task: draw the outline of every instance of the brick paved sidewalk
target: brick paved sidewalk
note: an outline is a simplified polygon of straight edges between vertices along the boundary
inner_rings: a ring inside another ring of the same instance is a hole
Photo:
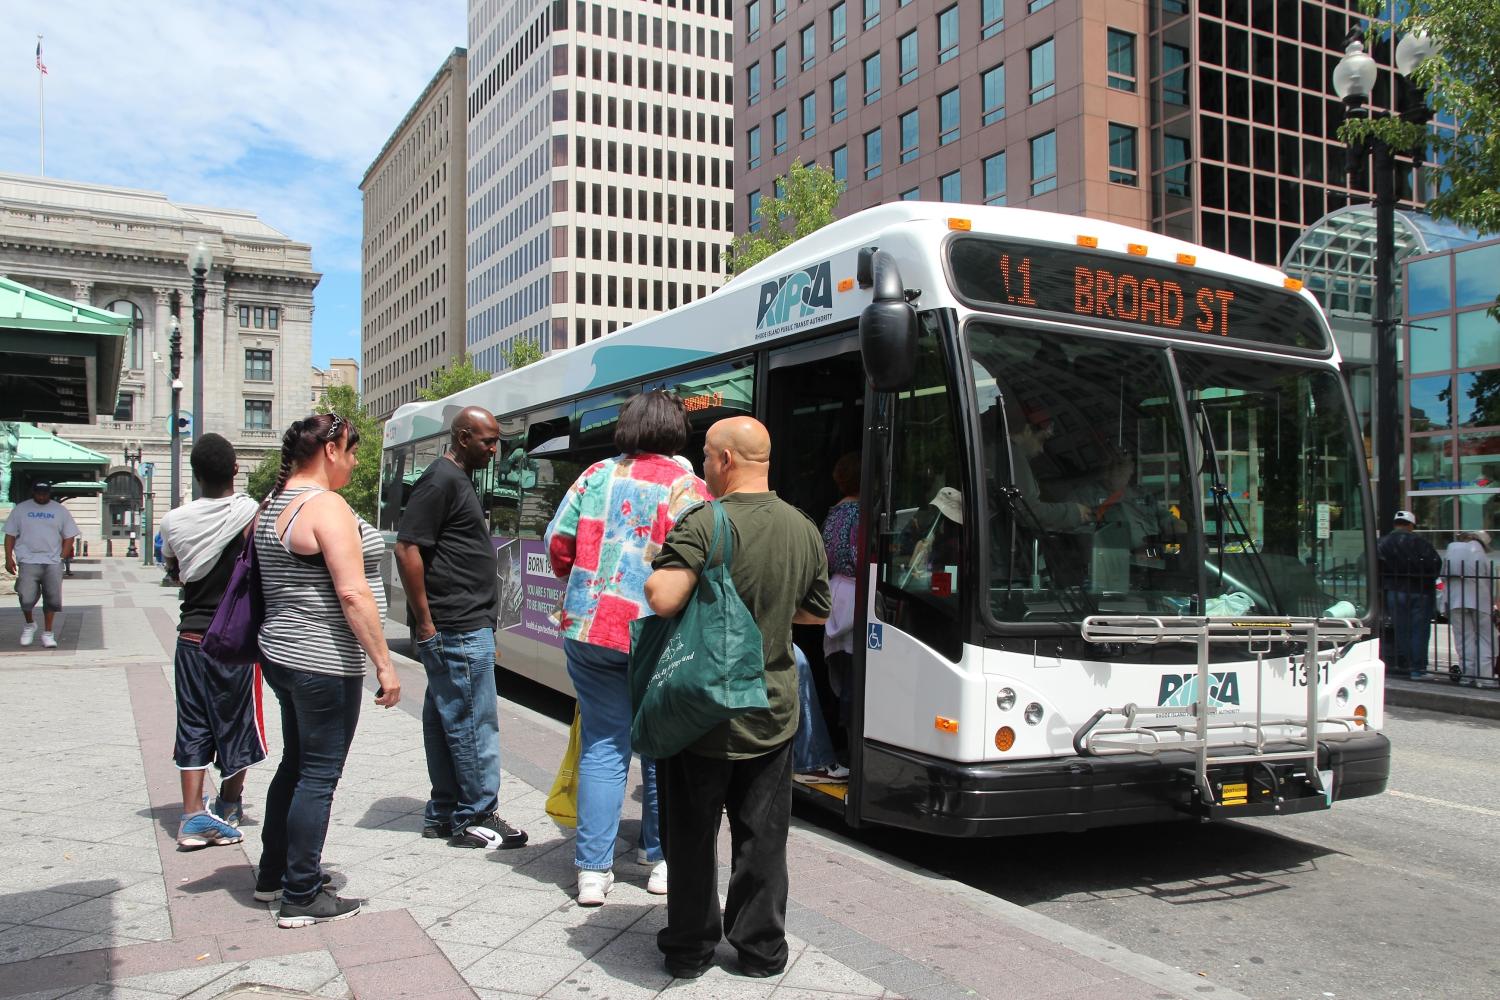
[[[170,660],[177,592],[158,586],[159,572],[122,560],[80,561],[78,578],[68,582],[57,651],[16,647],[20,615],[13,603],[0,608],[0,937],[0,1000],[259,996],[565,998],[848,1000],[891,997],[1116,998],[1235,997],[1227,990],[969,889],[848,846],[837,838],[798,825],[790,842],[792,960],[785,975],[768,981],[737,977],[727,946],[702,980],[673,983],[662,969],[653,936],[665,916],[661,901],[643,890],[648,869],[632,862],[639,806],[633,785],[622,825],[616,887],[603,908],[581,910],[573,902],[572,844],[544,817],[544,795],[567,738],[561,725],[502,702],[502,815],[532,834],[528,847],[508,852],[461,850],[418,836],[427,787],[420,733],[421,669],[403,660],[403,704],[388,712],[367,704],[336,801],[324,860],[342,894],[366,898],[365,912],[352,920],[302,930],[279,930],[271,910],[253,901],[251,860],[259,857],[257,818],[275,756],[249,776],[244,844],[189,852],[175,850],[179,787],[171,756],[173,721]],[[274,700],[267,691],[270,746],[280,747]]]

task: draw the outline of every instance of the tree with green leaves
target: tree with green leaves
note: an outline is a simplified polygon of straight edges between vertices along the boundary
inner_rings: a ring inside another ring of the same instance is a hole
[[[801,238],[831,223],[839,200],[846,187],[845,182],[835,177],[830,169],[819,165],[804,167],[800,159],[795,159],[786,175],[776,178],[773,188],[783,193],[761,199],[757,215],[760,229],[739,235],[723,256],[727,274],[741,273]],[[792,223],[789,229],[785,224],[789,219]]]
[[[512,370],[521,368],[540,360],[545,356],[545,352],[535,343],[527,339],[517,338],[510,349],[504,352],[508,368]]]
[[[349,483],[339,492],[358,515],[372,524],[376,523],[376,513],[379,489],[382,441],[382,426],[365,411],[354,388],[346,385],[335,385],[328,389],[324,402],[319,405],[318,412],[337,414],[357,429],[360,437],[359,460]]]
[[[433,375],[426,387],[421,390],[420,398],[427,401],[438,400],[486,381],[491,377],[490,373],[476,367],[471,356],[463,355],[452,363],[441,368]]]
[[[278,448],[267,453],[248,475],[246,493],[258,501],[263,501],[274,486],[279,473],[281,456]]]
[[[1426,90],[1427,104],[1441,121],[1456,126],[1430,135],[1423,125],[1397,117],[1349,118],[1339,129],[1339,138],[1348,143],[1375,136],[1399,154],[1419,153],[1425,141],[1428,159],[1438,162],[1435,172],[1437,193],[1426,203],[1427,212],[1485,233],[1500,233],[1500,4],[1492,0],[1425,0],[1421,3],[1392,3],[1388,0],[1361,0],[1360,7],[1372,19],[1367,48],[1390,34],[1392,9],[1401,16],[1394,25],[1396,37],[1424,33],[1437,43],[1437,51],[1414,71],[1411,81]]]

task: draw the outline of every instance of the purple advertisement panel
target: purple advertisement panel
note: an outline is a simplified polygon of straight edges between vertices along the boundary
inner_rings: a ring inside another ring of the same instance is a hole
[[[500,606],[497,633],[509,630],[560,649],[563,643],[556,624],[564,593],[564,583],[552,575],[544,544],[541,540],[524,540],[497,536],[495,540],[497,552],[497,573],[499,578]]]

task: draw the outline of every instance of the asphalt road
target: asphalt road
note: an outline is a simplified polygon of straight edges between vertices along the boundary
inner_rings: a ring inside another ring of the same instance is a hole
[[[799,817],[865,845],[964,883],[1247,995],[1268,998],[1500,998],[1500,737],[1500,722],[1403,709],[1387,710],[1388,734],[1394,743],[1393,774],[1387,794],[1338,804],[1329,812],[1219,824],[1180,823],[1054,835],[963,842],[890,830],[849,831],[815,808],[798,807]],[[571,701],[512,675],[502,674],[501,695],[565,722],[571,718]]]

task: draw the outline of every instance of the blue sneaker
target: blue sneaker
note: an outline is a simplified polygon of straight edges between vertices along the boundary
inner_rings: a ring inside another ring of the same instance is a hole
[[[180,823],[177,841],[179,848],[191,849],[214,845],[227,845],[241,842],[243,837],[237,829],[212,814],[204,812],[184,817]]]
[[[207,809],[211,814],[236,828],[241,827],[243,820],[243,804],[242,800],[231,801],[216,797]]]

